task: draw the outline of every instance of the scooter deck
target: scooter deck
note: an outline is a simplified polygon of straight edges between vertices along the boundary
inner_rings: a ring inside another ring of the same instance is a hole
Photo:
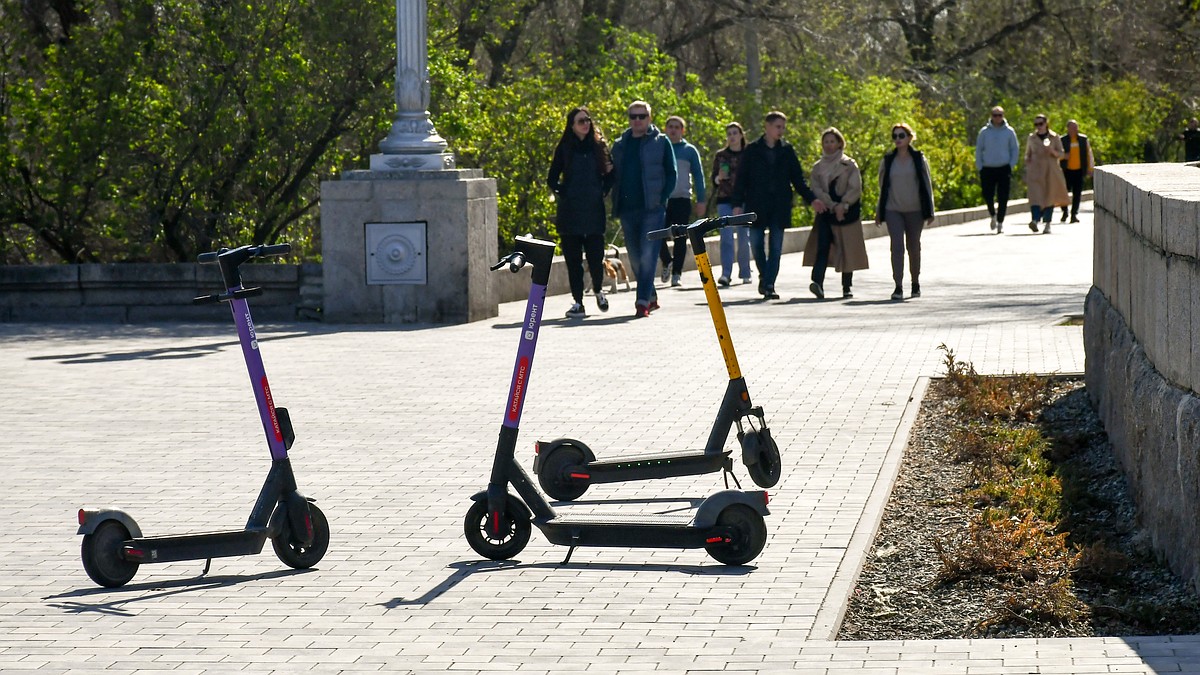
[[[727,467],[731,468],[731,450],[718,453],[708,453],[701,450],[693,452],[665,452],[625,456],[618,459],[595,460],[586,464],[586,469],[593,483],[615,482],[642,479],[651,479],[703,474],[715,472]]]
[[[157,537],[138,538],[125,543],[122,549],[122,558],[140,563],[156,563],[260,554],[267,537],[266,528]]]
[[[712,535],[712,528],[695,528],[690,517],[655,516],[611,514],[590,514],[556,518],[546,521],[533,521],[550,542],[558,545],[571,546],[644,548],[701,548]]]

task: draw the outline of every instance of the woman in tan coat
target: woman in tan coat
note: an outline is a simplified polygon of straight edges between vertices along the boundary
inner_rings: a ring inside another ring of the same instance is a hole
[[[824,298],[824,279],[827,267],[831,266],[842,275],[843,298],[851,298],[853,270],[868,269],[868,260],[860,214],[862,190],[861,172],[855,161],[844,154],[845,140],[841,132],[832,126],[822,133],[822,158],[813,166],[810,177],[813,193],[827,207],[825,213],[818,214],[804,251],[803,265],[813,267],[810,290],[818,298]]]
[[[1035,131],[1027,137],[1024,159],[1026,164],[1026,181],[1032,218],[1029,227],[1034,232],[1038,232],[1038,221],[1043,220],[1043,234],[1049,234],[1051,221],[1055,207],[1070,205],[1070,198],[1059,162],[1066,155],[1059,135],[1049,129],[1047,115],[1039,114],[1034,118]]]

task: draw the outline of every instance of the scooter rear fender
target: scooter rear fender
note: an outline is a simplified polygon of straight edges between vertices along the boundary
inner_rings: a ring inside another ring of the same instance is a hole
[[[768,497],[766,491],[754,491],[724,490],[716,493],[704,500],[698,509],[693,524],[697,529],[715,526],[718,515],[725,507],[735,504],[746,504],[763,516],[770,515],[767,506]]]
[[[135,539],[143,536],[141,531],[135,520],[124,511],[111,508],[89,509],[81,509],[82,514],[80,527],[76,533],[80,535],[90,535],[104,522],[108,520],[114,520],[122,524],[130,534],[131,538]]]
[[[563,446],[569,446],[577,448],[584,454],[586,463],[594,462],[596,459],[595,455],[588,446],[579,440],[568,438],[560,438],[550,441],[538,441],[533,466],[533,473],[540,474],[542,459],[549,456],[556,448]]]

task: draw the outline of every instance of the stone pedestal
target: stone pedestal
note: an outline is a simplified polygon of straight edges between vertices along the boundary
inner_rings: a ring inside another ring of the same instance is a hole
[[[324,285],[323,310],[325,322],[402,324],[419,322],[462,323],[493,317],[498,314],[498,291],[488,266],[497,260],[497,193],[495,180],[483,177],[480,170],[407,171],[353,171],[343,174],[341,180],[321,183],[321,227]],[[368,284],[369,257],[366,237],[367,223],[425,223],[426,246],[421,262],[426,268],[425,283]]]

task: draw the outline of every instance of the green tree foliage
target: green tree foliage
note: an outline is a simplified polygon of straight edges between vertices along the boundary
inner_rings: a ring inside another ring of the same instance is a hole
[[[0,153],[0,233],[7,262],[58,258],[70,262],[125,260],[190,260],[198,252],[223,245],[277,241],[284,236],[311,250],[321,174],[329,175],[363,153],[382,134],[376,114],[386,107],[395,51],[386,31],[363,31],[364,24],[385,26],[394,21],[390,3],[318,2],[314,0],[268,0],[257,3],[198,3],[181,0],[86,5],[82,19],[67,32],[60,12],[55,22],[15,22],[17,2],[3,4],[5,38],[0,44],[3,72],[0,112],[7,136]]]

